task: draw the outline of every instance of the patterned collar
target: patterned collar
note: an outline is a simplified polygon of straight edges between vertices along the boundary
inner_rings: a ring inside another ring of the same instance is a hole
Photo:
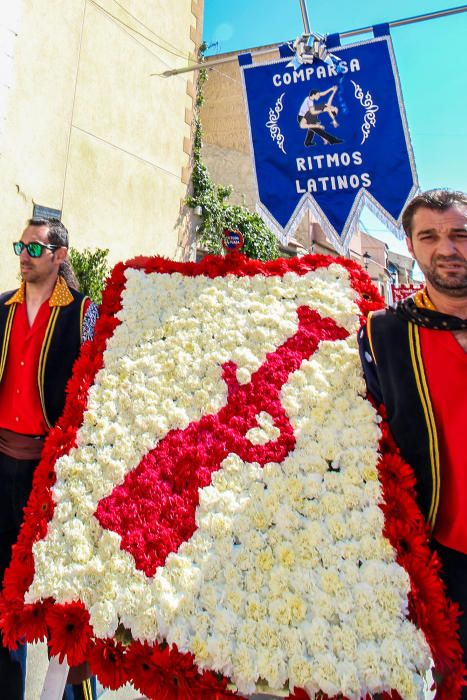
[[[49,307],[58,307],[67,306],[73,302],[74,298],[71,293],[67,284],[63,277],[59,275],[55,284],[52,294],[49,299]],[[23,281],[20,288],[15,292],[9,300],[5,302],[5,305],[10,305],[15,303],[22,304],[25,300],[25,282]]]
[[[451,331],[467,329],[467,320],[439,312],[429,298],[425,287],[411,296],[400,302],[396,307],[391,309],[399,318],[433,330],[447,330]]]
[[[428,294],[426,287],[422,287],[424,288],[414,294],[414,301],[416,306],[420,309],[428,309],[436,312],[436,307],[431,301]]]

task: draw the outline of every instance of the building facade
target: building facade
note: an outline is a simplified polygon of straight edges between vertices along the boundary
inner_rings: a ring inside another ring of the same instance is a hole
[[[193,226],[189,212],[184,206],[191,173],[190,165],[196,72],[166,78],[159,75],[168,69],[182,67],[196,60],[202,32],[203,0],[177,0],[176,4],[157,0],[148,3],[132,0],[9,0],[0,7],[0,173],[2,189],[4,245],[10,247],[34,212],[56,210],[69,230],[73,247],[109,248],[110,263],[137,255],[158,254],[183,260],[194,256]],[[16,270],[8,254],[1,258],[2,288],[15,285]]]

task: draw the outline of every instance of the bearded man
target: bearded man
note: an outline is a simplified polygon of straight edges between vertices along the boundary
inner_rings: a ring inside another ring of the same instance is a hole
[[[441,574],[446,586],[448,596],[460,605],[460,640],[466,657],[467,634],[467,454],[465,433],[467,429],[467,197],[466,193],[443,190],[432,190],[418,195],[407,206],[402,217],[408,248],[424,274],[426,282],[424,289],[392,308],[371,314],[359,337],[360,352],[369,394],[378,405],[384,404],[392,432],[402,456],[415,471],[418,503],[431,529],[433,549],[437,552],[442,564]],[[464,684],[462,699],[467,700],[467,688]]]

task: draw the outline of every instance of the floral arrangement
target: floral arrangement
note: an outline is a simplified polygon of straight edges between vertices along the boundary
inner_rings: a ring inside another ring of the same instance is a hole
[[[106,289],[94,341],[85,344],[70,381],[64,414],[46,441],[13,560],[5,576],[0,623],[6,643],[14,647],[18,639],[48,639],[51,653],[75,665],[87,659],[103,684],[114,689],[130,681],[150,698],[224,698],[268,687],[271,692],[297,698],[423,698],[423,678],[433,658],[441,677],[438,698],[458,698],[462,671],[461,652],[456,633],[457,608],[445,599],[437,558],[428,550],[426,525],[415,503],[413,474],[399,456],[381,413],[366,399],[355,336],[368,310],[382,303],[364,271],[349,260],[315,256],[259,263],[235,253],[224,258],[209,256],[200,263],[178,263],[158,258],[139,258],[115,267]]]

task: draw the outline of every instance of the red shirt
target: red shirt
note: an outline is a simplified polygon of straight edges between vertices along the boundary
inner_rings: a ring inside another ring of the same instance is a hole
[[[460,345],[451,332],[420,328],[421,351],[438,434],[441,484],[439,507],[434,529],[434,537],[444,546],[467,553],[467,450],[466,446],[467,418],[467,354]]]
[[[63,278],[59,277],[50,298],[41,305],[31,327],[28,320],[24,285],[8,300],[7,305],[16,304],[16,309],[11,331],[6,363],[2,380],[0,384],[0,428],[27,435],[44,435],[49,431],[44,418],[38,387],[38,367],[40,354],[52,306],[65,306],[73,302],[73,298]],[[87,300],[84,310],[86,312],[91,302]]]
[[[45,435],[48,430],[43,414],[40,400],[37,375],[40,352],[51,310],[47,299],[41,306],[30,328],[27,314],[26,303],[18,303],[12,327],[6,364],[3,379],[0,385],[0,427],[19,433],[30,435]]]

